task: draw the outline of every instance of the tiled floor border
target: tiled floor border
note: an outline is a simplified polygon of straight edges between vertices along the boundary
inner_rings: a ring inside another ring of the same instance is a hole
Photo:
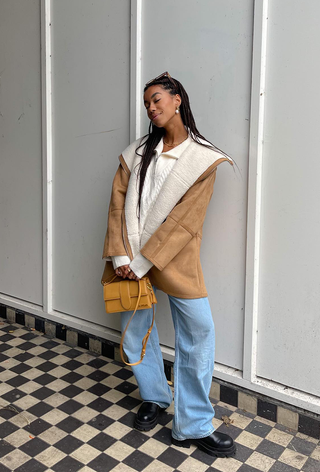
[[[221,401],[228,404],[275,422],[282,424],[286,427],[317,439],[320,439],[320,416],[313,413],[256,393],[238,386],[224,382],[218,379],[213,379],[210,397],[216,401]],[[120,354],[119,345],[110,341],[90,335],[84,332],[78,331],[62,324],[50,321],[35,315],[1,304],[0,305],[0,317],[7,319],[8,322],[20,324],[44,333],[49,336],[58,338],[73,346],[78,346],[86,349],[98,355],[102,355],[111,359],[121,361]],[[164,366],[167,379],[173,382],[173,366],[172,362],[164,361]]]

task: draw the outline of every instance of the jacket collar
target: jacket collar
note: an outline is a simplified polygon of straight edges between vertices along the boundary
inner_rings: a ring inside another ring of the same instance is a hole
[[[137,254],[150,237],[158,228],[163,222],[174,207],[188,190],[209,167],[214,167],[224,161],[229,161],[232,165],[232,160],[219,152],[205,147],[195,142],[191,139],[174,166],[164,183],[160,193],[151,211],[147,217],[144,228],[143,233],[139,235],[139,224],[137,215],[138,209],[138,192],[137,165],[142,157],[135,154],[135,150],[139,145],[142,140],[139,139],[128,147],[122,154],[125,161],[131,172],[127,191],[125,207],[125,218],[129,242],[133,253],[133,258]],[[142,154],[143,147],[138,152]]]

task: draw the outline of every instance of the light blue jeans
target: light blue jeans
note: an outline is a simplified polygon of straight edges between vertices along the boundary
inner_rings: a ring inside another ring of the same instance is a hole
[[[215,330],[208,298],[188,299],[179,298],[168,295],[175,332],[174,392],[174,415],[172,431],[172,435],[175,439],[180,440],[205,437],[211,434],[215,429],[211,423],[215,413],[209,398],[214,366],[215,342]],[[160,348],[157,328],[155,323],[149,339],[145,356],[141,364],[132,367],[143,401],[153,402],[164,408],[169,407],[172,401],[172,393],[165,376],[162,354]],[[141,342],[151,324],[153,308],[137,311],[127,331],[124,342],[124,350],[128,357],[130,364],[140,360]],[[133,311],[121,313],[121,322],[123,331]]]

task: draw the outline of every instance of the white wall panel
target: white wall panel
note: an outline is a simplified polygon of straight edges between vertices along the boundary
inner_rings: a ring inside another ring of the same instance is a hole
[[[42,200],[41,149],[41,92],[40,69],[40,0],[14,0],[0,2],[0,174],[0,293],[42,306]]]
[[[105,261],[101,260],[113,176],[119,164],[118,157],[129,141],[129,129],[130,1],[99,1],[91,2],[55,0],[52,4],[52,23],[53,118],[53,309],[104,325],[113,326],[113,317],[118,327],[117,318],[105,314],[100,281]]]
[[[319,248],[320,234],[320,188],[319,184],[320,166],[319,154],[320,142],[319,124],[320,120],[320,98],[319,94],[320,72],[319,50],[320,34],[319,26],[320,4],[314,1],[283,0],[279,2],[272,0],[269,9],[265,127],[263,169],[260,294],[258,329],[258,375],[316,395],[320,395],[320,346],[318,338],[320,330],[320,256]]]
[[[224,0],[206,1],[162,1],[160,9],[158,0],[144,1],[142,28],[142,75],[143,83],[167,70],[184,85],[188,93],[198,128],[205,137],[234,157],[241,171],[234,171],[226,162],[218,168],[214,192],[205,221],[202,248],[202,263],[216,330],[216,360],[226,365],[242,369],[245,254],[247,192],[247,179],[252,46],[253,1]],[[172,346],[174,342],[170,321],[170,312],[168,304],[166,310],[159,306],[157,315],[161,342]],[[143,134],[147,131],[148,120],[143,117]]]

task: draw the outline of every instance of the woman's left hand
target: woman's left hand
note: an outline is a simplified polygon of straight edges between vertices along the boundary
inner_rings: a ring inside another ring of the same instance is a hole
[[[117,275],[125,279],[125,278],[129,278],[129,279],[138,281],[139,279],[139,277],[130,269],[129,265],[124,265],[122,266],[117,268],[115,271]]]

